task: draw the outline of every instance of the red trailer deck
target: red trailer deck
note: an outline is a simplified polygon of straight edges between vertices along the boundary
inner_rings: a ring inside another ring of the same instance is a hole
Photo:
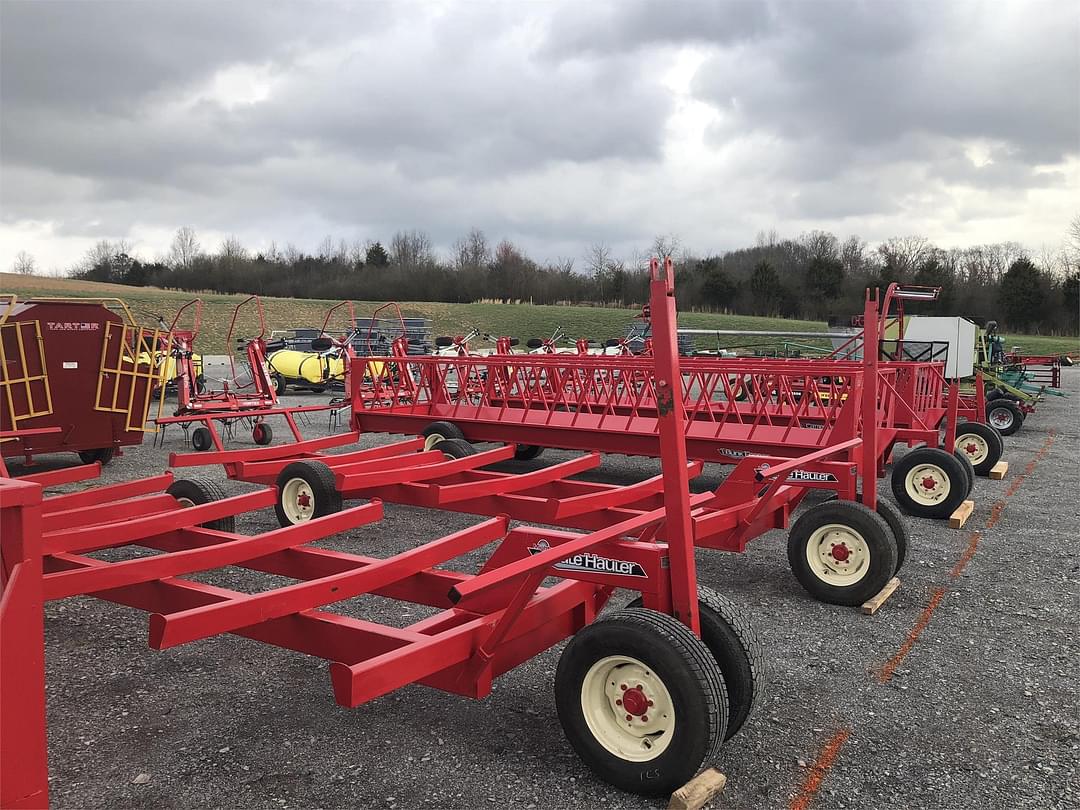
[[[906,455],[893,472],[893,492],[906,512],[927,517],[947,518],[969,494],[973,480],[965,461],[939,449],[955,444],[957,399],[946,395],[941,363],[882,363],[875,351],[856,361],[765,360],[746,358],[691,358],[681,361],[681,384],[687,452],[693,459],[731,465],[749,453],[792,458],[861,437],[863,442],[858,455],[870,478],[882,474],[896,444],[926,445]],[[651,456],[659,455],[658,421],[669,393],[658,386],[649,358],[563,355],[494,356],[482,357],[417,357],[390,363],[361,358],[352,379],[370,379],[371,384],[353,388],[353,424],[357,431],[427,435],[433,442],[448,438],[516,443],[521,458],[533,457],[544,447]],[[878,299],[867,292],[864,340],[877,346]]]

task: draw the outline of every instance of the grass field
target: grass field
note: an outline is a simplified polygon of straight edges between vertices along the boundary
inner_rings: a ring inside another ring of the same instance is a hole
[[[403,315],[431,318],[436,335],[462,334],[474,327],[493,334],[517,336],[523,344],[528,338],[549,336],[560,325],[569,336],[603,340],[619,336],[638,313],[632,310],[565,306],[516,305],[487,303],[457,304],[422,302],[401,302]],[[123,299],[136,314],[152,324],[151,314],[163,314],[169,321],[178,308],[196,296],[186,292],[79,281],[65,278],[26,276],[0,273],[0,293],[15,293],[21,298],[36,296],[114,297]],[[680,314],[680,325],[693,328],[760,330],[825,331],[826,325],[820,322],[748,316],[695,313]],[[329,307],[338,302],[313,299],[263,298],[268,330],[321,325]],[[223,353],[232,310],[244,296],[206,293],[200,295],[204,303],[203,322],[197,345],[206,354]],[[1080,352],[1079,338],[1005,335],[1006,347],[1017,345],[1030,354]],[[257,326],[253,307],[240,318],[238,335],[252,335]],[[356,315],[370,316],[381,303],[356,301]],[[732,337],[719,344],[727,347],[767,340]],[[342,330],[344,318],[335,321]],[[714,347],[715,341],[708,339],[708,348]]]

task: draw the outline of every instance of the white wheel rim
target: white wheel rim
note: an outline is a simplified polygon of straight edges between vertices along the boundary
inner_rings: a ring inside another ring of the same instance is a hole
[[[954,449],[959,450],[964,453],[973,465],[977,465],[986,460],[990,452],[989,446],[986,440],[982,437],[976,434],[963,434],[957,438]]]
[[[308,482],[301,478],[292,478],[283,486],[281,493],[281,505],[284,513],[289,520],[293,524],[310,520],[313,516],[315,509],[315,500],[312,488]]]
[[[1011,426],[1014,418],[1012,412],[1005,408],[999,408],[991,410],[989,417],[989,421],[992,426],[999,429],[1006,429]]]
[[[592,666],[583,679],[581,690],[581,706],[586,723],[594,738],[608,751],[623,760],[635,762],[650,761],[662,754],[671,743],[675,727],[675,710],[669,691],[656,673],[639,660],[626,656],[617,655],[603,658]]]
[[[905,479],[905,489],[907,493],[917,505],[932,506],[944,502],[947,498],[951,490],[951,482],[943,469],[935,464],[924,463],[916,466],[908,473]]]
[[[185,508],[193,507],[196,505],[191,499],[187,498],[180,497],[176,499],[179,505]]]
[[[849,526],[834,523],[821,526],[811,534],[806,546],[806,557],[811,572],[819,579],[828,584],[842,587],[854,585],[866,576],[871,563],[869,547],[861,534]]]
[[[424,446],[424,450],[427,451],[433,449],[438,444],[446,440],[443,435],[436,433],[431,433],[425,437]]]

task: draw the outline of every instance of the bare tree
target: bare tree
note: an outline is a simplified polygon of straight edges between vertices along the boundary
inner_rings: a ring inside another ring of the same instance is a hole
[[[670,234],[666,235],[659,235],[654,238],[652,245],[653,251],[653,255],[662,259],[675,256],[681,246],[681,242],[679,238],[676,234]]]
[[[488,266],[492,261],[492,253],[484,231],[473,227],[466,236],[455,241],[452,247],[453,260],[457,270],[476,269]]]
[[[1080,212],[1072,218],[1069,224],[1066,235],[1065,246],[1065,252],[1068,264],[1074,269],[1080,270]]]
[[[168,263],[172,268],[189,268],[200,252],[200,244],[193,228],[186,225],[177,230],[170,247]]]
[[[231,235],[222,242],[218,252],[221,259],[235,261],[242,260],[247,257],[247,252],[240,241],[235,235]]]
[[[414,230],[410,231],[399,231],[393,237],[390,244],[390,253],[391,263],[400,267],[411,268],[429,265],[434,262],[434,255],[431,241],[427,234],[421,231]]]
[[[891,270],[902,278],[909,278],[931,254],[935,248],[925,237],[914,236],[893,237],[883,242],[878,246],[877,251],[887,268]]]
[[[25,251],[20,251],[15,257],[13,268],[13,272],[17,274],[27,276],[35,274],[36,268],[36,261],[34,257]]]
[[[598,242],[591,245],[584,259],[586,268],[593,276],[598,276],[606,272],[611,262],[611,250],[606,244]]]

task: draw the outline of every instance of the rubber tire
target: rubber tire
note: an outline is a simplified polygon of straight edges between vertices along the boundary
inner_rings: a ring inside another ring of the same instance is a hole
[[[515,451],[514,456],[515,460],[526,461],[533,460],[541,456],[545,448],[541,446],[533,445],[517,445]]]
[[[195,378],[194,385],[196,394],[205,394],[206,390],[205,378],[203,374],[198,374]]]
[[[1004,444],[1001,434],[992,426],[977,422],[970,422],[957,426],[957,443],[959,438],[966,433],[970,433],[980,437],[987,443],[989,450],[988,457],[973,467],[975,474],[981,476],[987,476],[992,468],[1002,457],[1004,450]]]
[[[876,511],[889,527],[896,542],[897,564],[894,573],[898,573],[903,566],[910,543],[910,535],[907,524],[899,510],[886,500],[878,497]],[[834,493],[825,500],[829,501],[838,499],[838,495]],[[861,492],[858,496],[858,503],[863,503]]]
[[[423,429],[422,435],[426,440],[433,437],[440,437],[437,442],[452,439],[465,440],[464,434],[456,425],[451,422],[445,421],[438,421],[430,424]],[[435,444],[429,445],[425,441],[425,449],[432,449]]]
[[[218,483],[210,479],[196,476],[173,481],[167,489],[166,493],[176,498],[190,500],[195,506],[225,499],[227,496]],[[201,524],[205,528],[226,532],[235,533],[235,516],[231,515]]]
[[[81,461],[85,464],[99,463],[103,467],[109,463],[113,458],[115,453],[115,448],[111,447],[101,448],[85,451],[79,451],[78,455]]]
[[[1002,398],[1003,392],[998,389],[994,388],[989,390],[985,392],[985,401],[988,403],[998,399]]]
[[[432,448],[440,451],[450,459],[458,459],[477,454],[478,452],[474,446],[464,439],[444,439]]]
[[[807,511],[793,525],[788,536],[788,558],[792,572],[796,579],[811,596],[825,603],[847,606],[858,606],[880,591],[894,574],[897,566],[897,541],[888,524],[880,515],[861,504],[850,501],[832,500],[818,504]],[[868,546],[870,554],[870,566],[865,576],[855,584],[841,587],[828,584],[811,571],[806,556],[806,546],[815,530],[828,523],[835,523],[851,527],[859,533]]]
[[[748,616],[730,599],[707,587],[698,586],[701,637],[720,667],[727,691],[729,704],[729,719],[724,741],[730,740],[741,728],[762,700],[768,679],[767,666],[764,649]],[[643,599],[639,596],[627,604],[626,608],[643,607]]]
[[[315,502],[312,519],[336,513],[342,510],[342,497],[336,486],[334,474],[330,467],[323,462],[312,460],[304,460],[291,463],[283,469],[276,480],[277,494],[275,505],[275,513],[280,526],[285,527],[294,525],[289,519],[281,505],[281,499],[285,484],[294,478],[300,478],[310,486]]]
[[[973,489],[975,481],[975,473],[974,468],[969,458],[961,450],[954,450],[953,455],[961,462],[967,481],[966,497],[970,495]]]
[[[273,376],[274,391],[276,396],[282,396],[286,394],[287,388],[287,383],[284,377],[279,373],[275,373]]]
[[[918,517],[940,519],[948,518],[967,497],[967,471],[958,458],[944,450],[926,447],[920,447],[907,453],[894,466],[891,476],[891,486],[894,497],[903,512]],[[948,498],[940,504],[925,506],[914,503],[905,491],[904,478],[908,472],[920,463],[931,463],[942,468],[950,482],[951,490]]]
[[[705,644],[677,619],[651,610],[636,608],[616,612],[591,623],[573,636],[562,653],[555,675],[555,697],[558,716],[568,740],[581,759],[601,778],[621,790],[647,796],[667,796],[688,781],[717,756],[728,722],[727,694],[720,668]],[[635,658],[656,671],[671,695],[677,715],[674,736],[666,749],[654,759],[643,762],[632,762],[617,757],[595,740],[581,709],[581,685],[592,664],[610,655],[625,655]]]
[[[200,452],[210,450],[214,447],[212,436],[208,428],[204,427],[196,427],[192,433],[191,440],[192,446],[195,450]]]
[[[1005,397],[999,399],[987,404],[986,409],[987,424],[994,428],[1003,436],[1009,436],[1014,434],[1019,430],[1023,423],[1024,419],[1024,415],[1017,404],[1013,401]],[[1006,427],[999,427],[993,424],[991,418],[991,414],[997,410],[1004,410],[1009,412],[1013,418],[1010,424]]]
[[[252,429],[252,438],[255,444],[261,446],[265,446],[271,444],[273,440],[273,431],[271,426],[264,422],[257,422]]]

